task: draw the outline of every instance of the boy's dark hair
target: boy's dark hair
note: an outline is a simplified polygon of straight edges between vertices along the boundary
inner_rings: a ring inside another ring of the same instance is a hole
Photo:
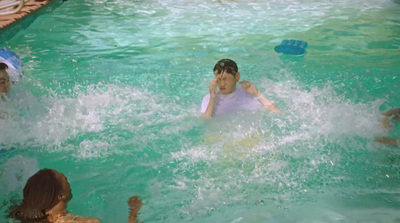
[[[42,169],[28,179],[23,191],[23,200],[21,204],[13,210],[10,211],[9,217],[13,218],[20,221],[21,223],[42,222],[48,222],[46,212],[55,206],[58,202],[58,195],[62,193],[62,185],[56,177],[55,173],[50,169]]]
[[[8,69],[8,65],[4,63],[0,63],[0,71]]]
[[[213,72],[217,71],[217,74],[219,74],[224,71],[231,74],[235,76],[235,75],[238,71],[238,69],[237,65],[233,60],[227,59],[223,59],[219,61],[218,61],[214,67]]]

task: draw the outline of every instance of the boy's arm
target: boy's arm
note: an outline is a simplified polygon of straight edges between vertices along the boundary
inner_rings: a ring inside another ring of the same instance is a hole
[[[203,117],[211,118],[213,115],[215,105],[217,94],[217,89],[216,91],[217,85],[217,80],[216,78],[212,80],[211,79],[209,87],[210,93],[210,97],[207,108],[203,115]]]
[[[262,104],[264,108],[265,108],[269,111],[276,113],[280,113],[280,111],[276,105],[271,101],[265,97],[262,93],[258,91],[258,93],[259,94],[255,95],[260,103]]]
[[[216,96],[214,95],[210,95],[210,99],[206,110],[203,115],[203,117],[210,118],[213,116],[214,106],[215,106]]]
[[[268,99],[256,88],[254,84],[248,81],[241,81],[240,83],[242,88],[248,93],[254,95],[263,106],[265,108],[269,111],[272,112],[276,113],[280,113],[279,109],[273,102]]]
[[[400,144],[397,143],[400,141],[399,139],[385,137],[381,137],[379,138],[375,138],[375,140],[373,141],[377,142],[393,146],[400,146]]]
[[[129,216],[128,223],[137,223],[137,217],[140,209],[142,205],[142,201],[140,200],[138,196],[134,196],[129,199],[128,203],[130,211]]]

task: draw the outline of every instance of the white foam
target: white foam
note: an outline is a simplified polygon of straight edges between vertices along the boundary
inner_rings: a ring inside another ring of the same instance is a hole
[[[8,101],[2,103],[1,110],[2,114],[10,114],[4,119],[0,119],[0,138],[2,149],[9,149],[17,145],[22,148],[32,146],[43,147],[50,151],[75,151],[74,157],[88,158],[101,157],[120,152],[117,148],[119,143],[119,131],[132,131],[133,134],[141,129],[158,124],[175,122],[190,114],[190,111],[185,111],[161,95],[156,95],[141,89],[135,89],[131,87],[100,83],[95,85],[91,85],[84,88],[78,85],[68,94],[60,94],[52,93],[47,96],[36,98],[29,93],[16,95]],[[74,143],[65,143],[70,139],[79,140],[75,137],[91,134],[104,135],[102,131],[106,132],[105,137],[100,137],[93,140],[85,139],[78,144]],[[119,130],[109,132],[110,127]],[[165,112],[169,107],[172,112]],[[176,130],[170,128],[170,131],[180,131]],[[179,125],[177,129],[183,129]]]
[[[197,201],[184,208],[184,212],[190,215],[204,214],[204,211],[219,207],[225,202],[232,204],[244,197],[248,200],[255,200],[259,199],[256,194],[262,194],[263,199],[275,200],[279,203],[291,202],[291,198],[307,192],[307,189],[322,169],[327,172],[342,168],[342,162],[350,157],[342,157],[342,151],[352,147],[368,153],[368,145],[373,143],[373,138],[385,132],[379,121],[381,117],[379,110],[382,100],[360,103],[352,102],[336,92],[329,82],[322,88],[312,88],[310,91],[294,80],[289,75],[280,82],[276,82],[266,79],[257,83],[257,87],[268,90],[265,94],[274,100],[281,110],[281,115],[274,115],[261,111],[250,115],[236,114],[228,117],[214,118],[212,122],[207,123],[206,132],[203,136],[204,140],[195,145],[185,148],[178,152],[171,153],[171,158],[178,162],[177,174],[182,170],[201,170],[200,174],[191,172],[196,176],[185,182],[185,188],[198,188],[192,192]],[[330,177],[324,177],[323,182],[343,180],[350,180],[348,176],[334,175]],[[218,194],[219,201],[214,201],[211,194]],[[259,191],[269,190],[268,194]]]

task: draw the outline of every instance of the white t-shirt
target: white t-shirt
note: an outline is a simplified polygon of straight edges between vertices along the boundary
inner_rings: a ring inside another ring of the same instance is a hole
[[[239,86],[233,93],[226,95],[222,95],[219,91],[217,97],[215,104],[213,115],[220,115],[228,113],[232,111],[249,110],[255,110],[261,107],[261,104],[255,96],[251,94],[247,93]],[[208,106],[210,99],[210,94],[208,94],[203,97],[201,108],[201,112],[204,113]]]

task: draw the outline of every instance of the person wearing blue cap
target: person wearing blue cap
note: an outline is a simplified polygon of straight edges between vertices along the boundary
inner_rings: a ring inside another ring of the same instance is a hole
[[[11,86],[19,81],[23,74],[22,67],[22,62],[19,56],[14,52],[10,50],[4,49],[0,49],[0,102],[6,99]]]
[[[16,83],[21,79],[23,75],[22,66],[22,62],[19,56],[14,52],[10,50],[4,49],[0,49],[0,63],[6,65],[7,72],[9,77],[9,83],[10,81],[12,85]],[[4,68],[4,65],[1,66]]]
[[[7,71],[8,67],[5,63],[0,63],[0,99],[4,99],[10,88],[10,84],[9,75]]]

